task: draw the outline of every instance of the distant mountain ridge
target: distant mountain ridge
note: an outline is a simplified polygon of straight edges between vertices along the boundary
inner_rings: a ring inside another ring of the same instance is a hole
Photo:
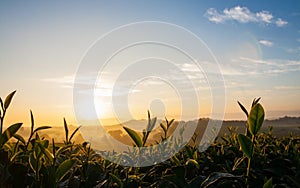
[[[269,120],[265,120],[263,126],[262,131],[267,131],[268,126],[272,126],[275,136],[287,136],[291,132],[294,134],[300,134],[300,117],[293,117],[285,116],[277,119]],[[110,125],[104,126],[107,132],[114,138],[124,143],[131,145],[132,142],[125,131],[124,132],[123,126],[126,126],[138,131],[141,131],[146,128],[147,120],[142,119],[140,120],[130,120],[125,122],[121,124]],[[56,143],[61,143],[65,140],[64,128],[61,126],[57,127],[52,127],[51,129],[43,130],[39,132],[40,137],[44,137],[46,139],[54,139]],[[243,133],[245,128],[246,121],[238,120],[227,120],[222,122],[222,126],[219,135],[221,135],[227,132],[228,127],[238,127],[238,132]],[[209,118],[201,118],[197,120],[185,121],[175,121],[174,124],[184,123],[189,124],[197,124],[196,132],[200,138],[206,128]],[[153,142],[160,138],[161,132],[162,130],[158,123],[164,122],[164,120],[158,119],[154,130],[149,139],[153,141]],[[30,127],[21,127],[18,133],[26,138],[28,137],[30,131]],[[74,136],[74,141],[77,143],[81,143],[85,141],[84,137],[79,132]],[[76,126],[69,125],[69,133],[76,129]],[[90,126],[92,130],[98,126]],[[172,133],[176,127],[176,126],[169,132]]]

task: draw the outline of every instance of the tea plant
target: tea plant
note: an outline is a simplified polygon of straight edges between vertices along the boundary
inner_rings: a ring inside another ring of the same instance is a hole
[[[249,116],[245,108],[239,103],[245,113],[248,115],[246,131],[245,135],[239,134],[238,136],[238,140],[242,150],[248,159],[248,164],[247,168],[246,177],[248,178],[250,170],[251,160],[254,153],[254,146],[256,139],[256,137],[263,123],[265,114],[262,105],[258,102],[260,98],[258,100],[254,99],[251,110]],[[252,133],[251,134],[251,140],[248,136],[248,132]]]
[[[186,188],[197,187],[262,187],[266,188],[273,187],[300,187],[300,136],[292,134],[282,137],[275,137],[270,126],[267,132],[260,132],[264,119],[264,110],[258,99],[253,100],[249,113],[239,101],[238,103],[242,110],[247,115],[247,120],[244,134],[237,134],[238,127],[228,127],[226,134],[218,136],[210,147],[205,152],[199,152],[196,142],[197,136],[196,133],[184,148],[181,137],[176,138],[171,135],[171,129],[176,123],[174,119],[170,121],[166,118],[160,125],[161,139],[149,143],[149,139],[152,135],[157,119],[151,117],[148,111],[148,122],[144,131],[140,133],[124,126],[125,132],[129,135],[135,147],[121,154],[104,151],[94,151],[89,142],[77,143],[74,139],[75,135],[79,133],[80,127],[71,132],[66,120],[63,118],[63,128],[65,135],[64,143],[56,143],[54,139],[50,140],[45,139],[40,136],[40,131],[47,131],[51,126],[36,126],[32,110],[30,116],[31,123],[28,138],[23,138],[17,131],[22,127],[22,123],[18,123],[8,126],[4,125],[4,119],[16,91],[8,95],[4,101],[0,97],[0,123],[1,127],[0,138],[0,187],[53,187],[104,187],[182,187]],[[155,163],[156,159],[166,156],[166,150],[172,157],[168,160],[149,166],[142,167],[122,166],[110,161],[126,160],[130,164]],[[139,152],[144,152],[142,158],[138,157]],[[179,134],[183,133],[184,129],[180,129]],[[181,148],[180,152],[174,152]]]
[[[153,129],[156,123],[157,119],[156,117],[152,119],[151,120],[150,113],[148,110],[148,123],[146,129],[143,130],[143,135],[141,136],[135,131],[127,127],[123,127],[124,129],[132,139],[134,142],[134,146],[140,147],[144,147],[149,136],[149,135]]]

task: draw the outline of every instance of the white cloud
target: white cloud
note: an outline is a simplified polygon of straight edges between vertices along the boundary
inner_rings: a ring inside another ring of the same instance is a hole
[[[73,88],[74,80],[74,76],[72,75],[66,75],[68,76],[64,76],[55,78],[46,78],[41,80],[43,81],[53,83],[59,84],[61,87],[66,88]]]
[[[285,25],[289,22],[283,20],[279,17],[276,22],[273,19],[274,17],[270,12],[263,10],[259,12],[251,12],[247,7],[243,7],[237,6],[232,8],[228,9],[227,8],[223,10],[224,11],[219,13],[215,8],[210,8],[206,11],[205,15],[211,22],[218,23],[223,23],[227,21],[236,21],[240,23],[248,23],[253,22],[257,23],[270,24],[275,24],[280,27]]]
[[[269,47],[273,46],[273,42],[266,40],[260,40],[259,43],[265,46]]]
[[[281,59],[267,60],[256,59],[241,57],[238,59],[233,60],[238,63],[240,63],[235,66],[238,66],[239,70],[245,73],[255,75],[271,75],[291,72],[300,71],[300,61],[290,60],[283,60]],[[251,70],[250,72],[248,71]]]
[[[216,9],[212,8],[211,8],[207,10],[205,16],[206,14],[206,18],[207,16],[209,20],[216,23],[221,23],[225,21],[226,19],[226,17],[225,16],[218,13]]]
[[[247,7],[243,7],[237,6],[236,7],[229,9],[225,9],[223,12],[225,17],[229,19],[235,20],[242,23],[253,22],[257,21],[255,15],[251,12],[250,11]]]
[[[245,57],[241,57],[237,58],[231,59],[231,63],[226,63],[221,65],[222,74],[227,78],[227,79],[231,77],[236,79],[236,76],[276,76],[280,74],[288,73],[293,72],[299,72],[300,70],[300,61],[283,59],[270,59],[264,60],[260,59],[256,59]]]
[[[267,11],[263,11],[256,13],[256,18],[257,16],[258,20],[260,20],[267,23],[271,23],[273,18],[273,15],[271,14]]]
[[[275,86],[274,89],[279,90],[285,90],[283,91],[290,90],[300,90],[300,86]]]
[[[200,72],[201,74],[201,71],[200,71],[198,66],[196,64],[190,63],[183,63],[181,66],[181,70],[187,72]]]
[[[283,20],[280,18],[278,18],[276,22],[275,22],[278,27],[281,27],[287,24],[288,24],[288,22]]]

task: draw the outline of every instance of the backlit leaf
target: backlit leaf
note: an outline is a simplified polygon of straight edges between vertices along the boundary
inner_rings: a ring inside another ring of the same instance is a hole
[[[5,100],[4,105],[4,109],[7,109],[9,106],[13,97],[16,92],[17,91],[14,91],[8,95]]]
[[[18,134],[14,134],[13,137],[20,141],[21,143],[25,145],[25,140],[22,136]]]
[[[265,116],[264,110],[261,104],[257,103],[252,108],[248,117],[248,119],[249,131],[250,131],[252,135],[256,135],[260,129],[263,123],[264,119],[264,114]]]
[[[175,119],[172,119],[171,121],[167,123],[167,127],[169,128],[173,123]]]
[[[167,130],[165,126],[161,123],[160,124],[161,127],[164,131],[165,133]]]
[[[64,126],[65,132],[66,142],[68,142],[68,128],[65,118],[64,119]]]
[[[142,141],[140,137],[137,132],[129,128],[124,126],[123,128],[125,129],[125,130],[129,135],[132,139],[136,145],[136,146],[141,147],[143,146]]]
[[[14,124],[7,128],[0,136],[0,147],[1,147],[16,133],[22,125],[22,123],[17,123],[15,124]]]
[[[4,108],[2,98],[0,96],[0,103],[2,110]]]
[[[43,146],[41,142],[37,142],[37,143],[40,148],[40,149],[42,152],[46,157],[49,161],[50,162],[52,162],[54,158],[53,154],[48,150],[49,149]]]
[[[69,139],[69,141],[70,143],[72,139],[76,133],[80,128],[80,126],[76,128],[71,135]]]
[[[37,132],[38,131],[48,129],[53,127],[50,126],[42,126],[37,128],[32,132]]]
[[[67,160],[66,160],[60,164],[55,173],[55,178],[56,182],[58,182],[62,180],[72,168],[76,162],[76,159],[69,159]]]
[[[239,105],[242,110],[246,115],[248,118],[248,112],[244,106],[238,101],[237,101]]]
[[[252,106],[250,107],[252,107],[258,103],[261,98],[260,96],[257,100],[255,97],[252,103]]]
[[[192,159],[188,159],[186,163],[184,164],[187,165],[192,165],[197,167],[198,168],[201,166],[199,164],[196,160]]]
[[[33,133],[34,127],[34,117],[32,111],[30,110],[31,124],[31,133]]]
[[[238,141],[241,147],[244,154],[249,158],[251,158],[252,154],[252,146],[253,146],[252,142],[249,137],[245,136],[246,135],[239,134],[238,137]]]

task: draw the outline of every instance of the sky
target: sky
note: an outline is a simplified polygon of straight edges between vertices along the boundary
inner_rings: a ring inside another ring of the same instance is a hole
[[[300,2],[296,1],[122,1],[53,1],[49,2],[33,1],[0,1],[0,95],[2,99],[12,91],[17,90],[5,121],[6,125],[16,122],[23,122],[28,126],[30,122],[29,110],[33,111],[37,125],[62,125],[64,116],[70,124],[79,124],[80,120],[88,120],[96,118],[91,111],[95,110],[97,117],[104,120],[113,118],[117,113],[118,119],[139,118],[147,118],[147,108],[156,116],[189,119],[195,118],[195,114],[200,117],[209,117],[216,110],[211,106],[224,104],[224,119],[246,119],[236,103],[238,99],[248,108],[253,98],[262,97],[261,101],[266,111],[267,118],[274,118],[286,115],[291,116],[300,116]],[[112,56],[115,51],[108,51],[123,48],[125,43],[140,39],[146,41],[152,37],[161,40],[169,41],[170,45],[162,45],[162,43],[147,43],[128,47],[114,56],[105,67],[101,67],[104,63],[100,58]],[[174,46],[178,46],[199,58],[190,59]],[[95,62],[89,68],[91,72],[79,72],[91,62]],[[93,99],[88,102],[91,93],[87,85],[92,87]],[[74,97],[75,92],[85,93],[78,98]],[[220,90],[214,89],[223,86],[224,92]],[[214,113],[222,113],[222,109]],[[193,40],[196,35],[199,40]],[[78,89],[74,91],[77,82]],[[213,68],[216,72],[210,73]],[[103,35],[108,36],[102,40]]]

